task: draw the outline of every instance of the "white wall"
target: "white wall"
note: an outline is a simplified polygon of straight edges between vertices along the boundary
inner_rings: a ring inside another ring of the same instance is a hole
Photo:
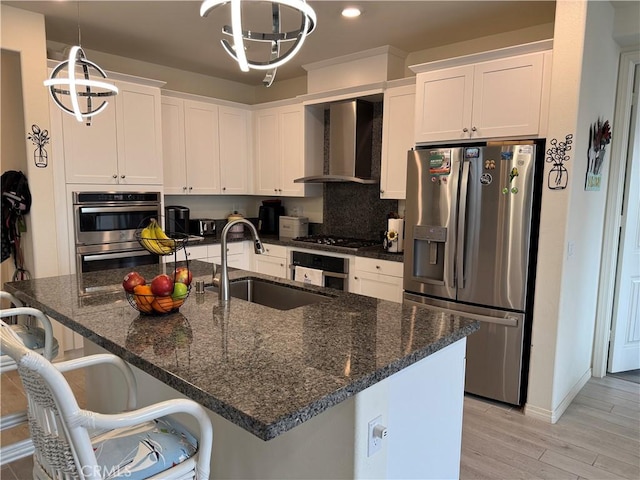
[[[32,159],[34,146],[27,138],[27,133],[31,131],[31,125],[36,124],[42,129],[50,130],[49,119],[49,100],[47,92],[42,83],[47,77],[45,28],[44,23],[44,16],[1,4],[0,8],[1,16],[1,48],[20,53],[24,119],[23,130],[25,148],[27,153],[27,165],[26,172],[32,196],[32,209],[26,217],[29,236],[25,236],[23,241],[28,242],[24,249],[33,253],[26,258],[26,266],[33,277],[43,277],[58,274],[56,218],[56,212],[53,200],[53,170],[51,166],[56,159],[49,156],[49,165],[46,169],[36,167]]]
[[[564,141],[566,134],[574,134],[571,158],[566,164],[570,180],[566,190],[551,190],[546,187],[546,179],[552,164],[546,164],[545,181],[542,203],[538,269],[537,273],[527,413],[555,422],[590,375],[591,361],[606,193],[606,167],[604,174],[602,192],[584,192],[584,184],[589,125],[599,117],[612,120],[619,51],[613,39],[613,8],[609,2],[557,1],[555,28],[548,139]],[[568,255],[569,242],[573,243],[573,256]]]

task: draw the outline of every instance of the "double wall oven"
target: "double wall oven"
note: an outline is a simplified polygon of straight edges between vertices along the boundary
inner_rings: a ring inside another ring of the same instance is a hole
[[[74,225],[76,273],[81,274],[116,268],[134,268],[141,265],[156,264],[160,261],[159,257],[150,253],[139,245],[135,237],[136,230],[149,217],[161,218],[161,192],[72,192]],[[88,293],[91,288],[84,288]]]

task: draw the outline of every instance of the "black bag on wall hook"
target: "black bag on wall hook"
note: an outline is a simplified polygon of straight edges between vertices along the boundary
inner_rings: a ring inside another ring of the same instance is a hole
[[[20,225],[24,223],[22,216],[30,211],[32,200],[26,176],[20,171],[9,170],[3,173],[1,177],[1,197],[2,219],[1,244],[1,262],[5,261],[12,253],[16,261],[16,267],[22,267],[22,265],[18,265],[18,258],[22,258],[19,249],[19,242],[21,230]]]

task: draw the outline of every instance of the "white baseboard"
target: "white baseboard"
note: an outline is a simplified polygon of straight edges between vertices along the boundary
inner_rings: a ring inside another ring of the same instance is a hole
[[[557,422],[576,396],[592,376],[590,367],[567,394],[561,403],[555,409],[550,410],[535,406],[536,405],[525,404],[524,411],[525,415],[537,418],[548,423],[554,424]]]

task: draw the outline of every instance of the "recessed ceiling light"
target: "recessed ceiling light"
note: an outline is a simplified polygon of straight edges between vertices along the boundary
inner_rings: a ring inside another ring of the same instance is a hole
[[[349,18],[352,18],[360,16],[361,12],[360,8],[354,7],[348,7],[342,10],[342,16]]]

